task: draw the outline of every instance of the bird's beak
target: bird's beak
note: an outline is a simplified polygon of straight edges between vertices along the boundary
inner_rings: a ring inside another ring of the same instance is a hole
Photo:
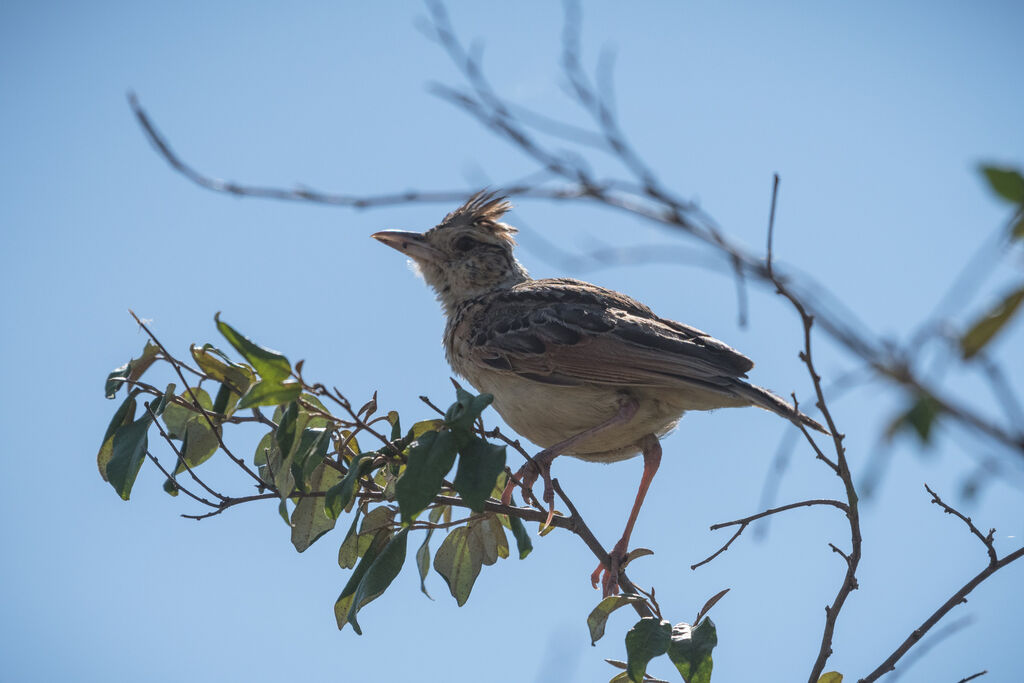
[[[370,235],[375,239],[403,253],[417,261],[435,262],[440,260],[441,253],[435,248],[427,243],[422,233],[398,230],[383,230]]]

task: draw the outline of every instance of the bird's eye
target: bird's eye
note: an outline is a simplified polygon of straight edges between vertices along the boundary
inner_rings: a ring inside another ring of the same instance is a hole
[[[456,240],[453,246],[457,251],[464,252],[468,251],[477,245],[477,241],[472,238],[467,236],[462,236]]]

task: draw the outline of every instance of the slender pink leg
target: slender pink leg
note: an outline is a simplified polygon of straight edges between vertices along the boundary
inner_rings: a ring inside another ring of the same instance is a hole
[[[549,506],[549,521],[554,512],[554,494],[550,474],[550,465],[554,458],[568,450],[578,443],[617,425],[625,423],[634,417],[638,407],[636,402],[630,398],[621,403],[618,411],[613,417],[598,425],[543,450],[534,457],[532,462],[528,462],[516,473],[515,478],[521,482],[525,495],[532,495],[531,490],[538,476],[542,477],[545,485],[543,499]],[[510,479],[503,492],[502,503],[506,505],[510,504],[512,494],[516,483]]]
[[[601,563],[591,576],[592,584],[596,589],[599,581],[602,585],[604,598],[618,593],[618,576],[621,565],[627,555],[630,537],[647,492],[660,464],[662,449],[656,436],[649,434],[643,438],[639,444],[644,458],[644,469],[635,500],[623,535],[610,552],[610,562],[608,567]]]

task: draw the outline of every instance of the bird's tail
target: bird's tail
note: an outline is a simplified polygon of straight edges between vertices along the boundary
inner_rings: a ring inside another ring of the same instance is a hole
[[[765,389],[739,380],[732,388],[735,393],[745,399],[749,400],[751,404],[769,411],[787,419],[795,424],[802,425],[827,435],[831,433],[823,425],[796,409],[780,397]]]

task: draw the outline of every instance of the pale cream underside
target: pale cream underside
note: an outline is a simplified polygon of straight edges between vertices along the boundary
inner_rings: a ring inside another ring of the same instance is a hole
[[[633,387],[626,389],[600,385],[566,386],[549,385],[508,374],[483,371],[465,377],[479,391],[495,395],[493,406],[511,428],[537,445],[546,448],[585,431],[608,420],[617,413],[622,402],[629,397],[639,405],[635,417],[627,423],[614,426],[576,445],[564,454],[590,461],[612,462],[632,457],[639,452],[638,442],[649,433],[662,437],[674,427],[686,410],[708,410],[729,405],[743,405],[744,401],[695,388],[691,390]]]

